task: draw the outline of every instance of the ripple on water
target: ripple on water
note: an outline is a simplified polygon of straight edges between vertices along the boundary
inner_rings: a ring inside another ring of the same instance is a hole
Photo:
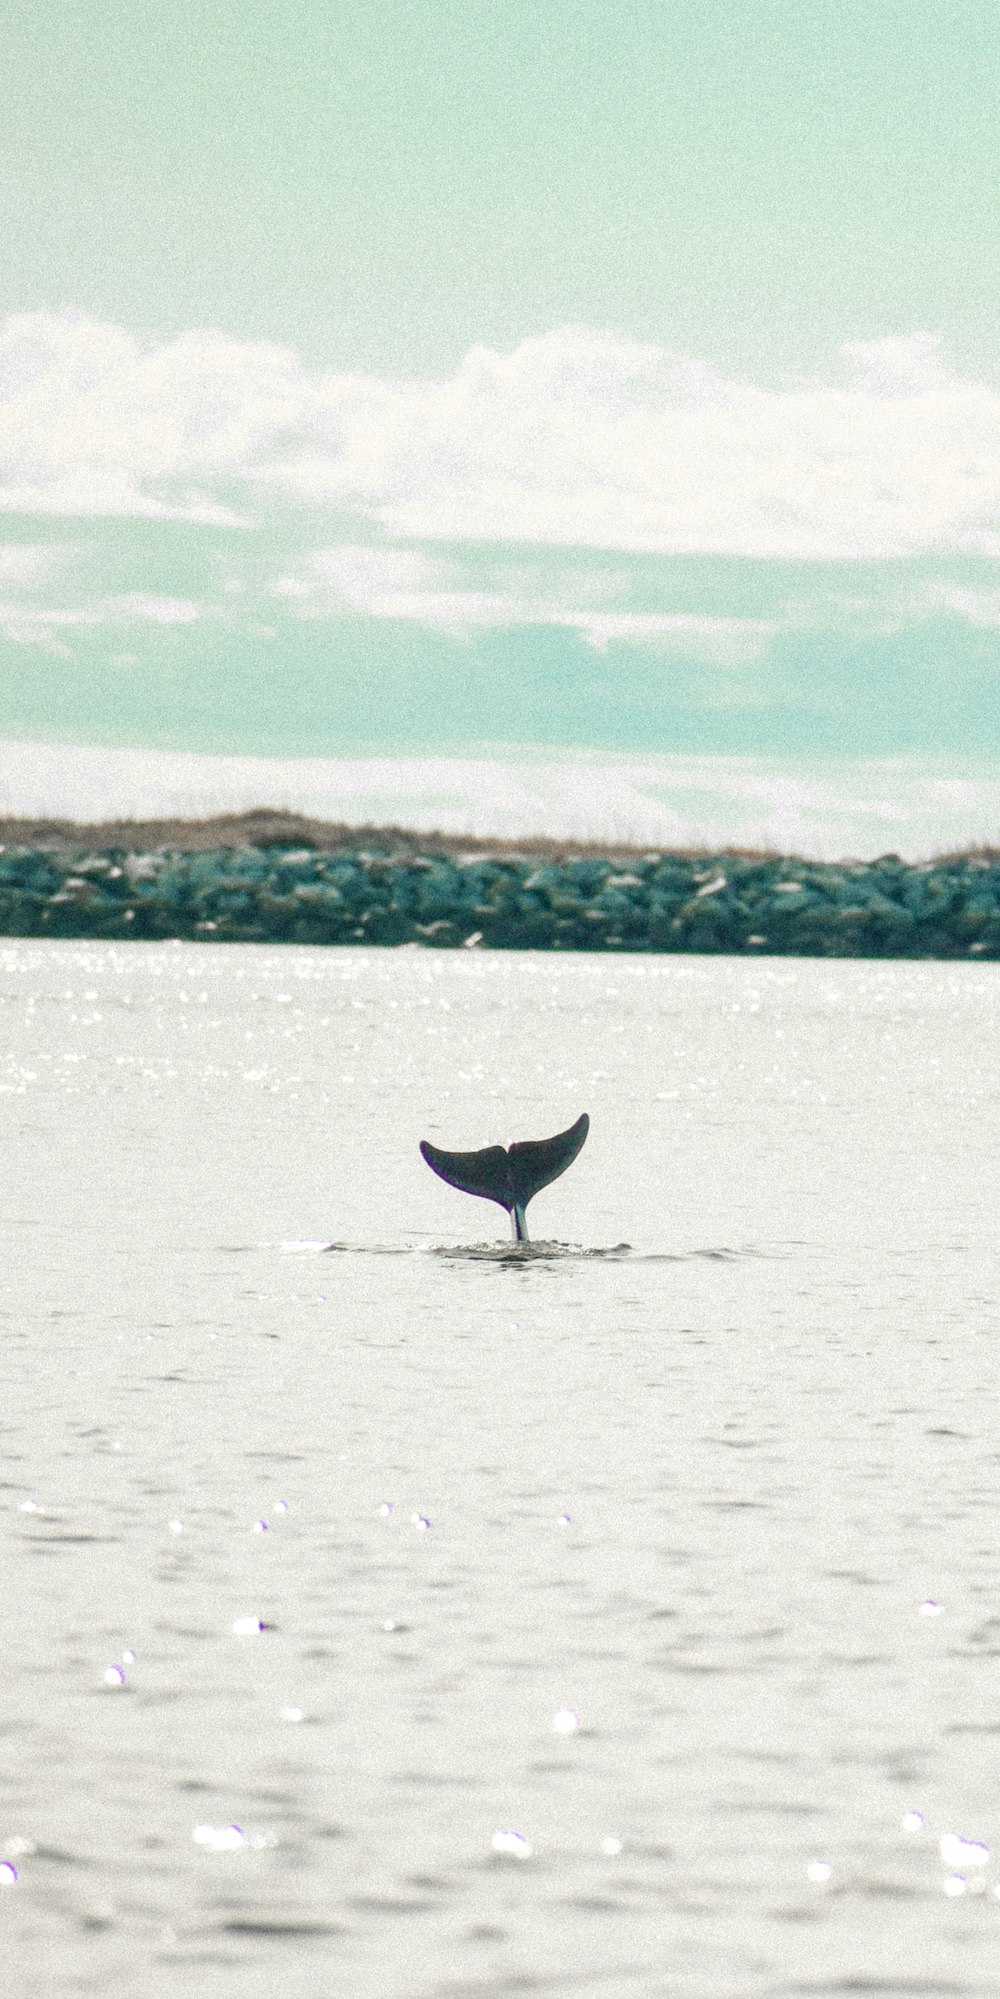
[[[6,1353],[4,1719],[9,1785],[0,1864],[20,1872],[2,1911],[16,1948],[49,1953],[36,1981],[50,1999],[121,1986],[178,1993],[341,1990],[355,1999],[575,1990],[640,1999],[673,1981],[679,1999],[770,1998],[974,1999],[997,1990],[997,1812],[990,1677],[1000,1639],[988,1522],[996,1483],[995,1278],[991,1214],[1000,987],[993,967],[719,960],[550,957],[221,947],[12,946],[3,1041],[35,1076],[4,1130],[19,1222],[4,1238],[0,1299]],[[414,1149],[435,1101],[477,1130],[485,1102],[526,1121],[600,1069],[592,1152],[530,1214],[577,1235],[514,1247],[499,1209],[446,1201]],[[52,992],[29,1031],[16,997]],[[244,1066],[299,1092],[247,1090]]]

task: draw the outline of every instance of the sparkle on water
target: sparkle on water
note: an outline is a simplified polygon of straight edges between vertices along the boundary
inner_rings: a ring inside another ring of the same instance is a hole
[[[18,1879],[18,1870],[11,1861],[2,1861],[0,1865],[0,1885],[5,1886],[13,1885]]]
[[[494,1833],[491,1842],[492,1849],[496,1854],[519,1859],[530,1858],[534,1850],[531,1842],[523,1835],[513,1829],[503,1829]]]
[[[107,1667],[103,1675],[103,1682],[106,1687],[113,1689],[125,1688],[126,1682],[126,1674],[121,1666],[112,1664]]]
[[[814,1860],[809,1863],[806,1871],[808,1879],[815,1884],[822,1884],[827,1882],[831,1879],[833,1871],[832,1867],[828,1862],[821,1860]]]
[[[250,1615],[236,1617],[231,1627],[233,1635],[245,1636],[250,1635],[260,1635],[266,1627],[258,1616]]]
[[[0,1093],[9,1054],[35,1077],[4,1099],[18,1149],[0,1272],[11,1477],[4,1668],[9,1823],[36,1836],[39,1861],[0,1843],[24,1887],[3,1918],[14,1948],[47,1953],[36,1982],[56,1999],[87,1989],[312,1988],[317,1915],[336,1930],[351,1999],[442,1989],[516,1981],[654,1990],[671,1963],[688,1999],[728,1992],[735,1963],[758,1993],[890,1984],[915,1965],[927,1990],[993,1990],[995,1777],[983,1747],[995,1636],[988,1522],[996,1443],[995,1276],[989,1205],[1000,984],[995,966],[347,951],[7,942],[0,944]],[[415,1135],[440,1114],[442,1143],[558,1128],[584,1105],[599,1145],[538,1201],[547,1236],[639,1244],[629,1262],[465,1263],[415,1252],[479,1241],[483,1207],[441,1190],[400,1131],[387,1143],[386,1104]],[[277,1253],[279,1238],[327,1236],[328,1304],[313,1291],[317,1264]],[[231,1619],[256,1598],[269,1646],[228,1646]],[[278,1858],[265,1831],[222,1821],[227,1808],[280,1813]],[[68,1009],[100,986],[103,1023],[68,1025]],[[550,1729],[554,1701],[580,1702],[583,1733]],[[268,1067],[267,1105],[231,1050],[250,1036],[245,1066]],[[137,1696],[101,1687],[109,1652]],[[213,987],[197,1023],[177,992]],[[900,1809],[918,1769],[923,1811]],[[329,1170],[331,1127],[347,1166]],[[104,993],[128,981],[128,1011]]]
[[[234,1851],[243,1847],[246,1841],[246,1834],[240,1826],[234,1823],[219,1827],[203,1822],[193,1829],[191,1836],[194,1843],[214,1852]]]
[[[571,1735],[577,1732],[581,1725],[580,1715],[576,1710],[569,1708],[563,1708],[556,1712],[551,1721],[552,1732],[561,1735]]]
[[[985,1867],[988,1863],[990,1856],[989,1848],[983,1843],[965,1838],[954,1833],[946,1833],[941,1838],[939,1844],[940,1855],[945,1864],[954,1870]]]

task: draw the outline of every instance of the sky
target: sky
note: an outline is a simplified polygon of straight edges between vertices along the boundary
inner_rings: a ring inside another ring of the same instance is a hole
[[[63,0],[56,10],[7,0],[0,96],[0,738],[277,758],[464,755],[489,749],[794,759],[929,756],[965,768],[1000,749],[999,10],[978,0],[388,0]]]

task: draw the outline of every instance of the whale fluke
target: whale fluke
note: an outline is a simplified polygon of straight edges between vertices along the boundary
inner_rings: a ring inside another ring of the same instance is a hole
[[[517,1142],[506,1149],[497,1145],[470,1152],[448,1152],[422,1140],[419,1149],[426,1163],[447,1183],[461,1191],[497,1202],[510,1213],[515,1241],[528,1241],[524,1210],[534,1195],[562,1174],[579,1154],[589,1131],[589,1117],[585,1112],[569,1129],[545,1140]]]

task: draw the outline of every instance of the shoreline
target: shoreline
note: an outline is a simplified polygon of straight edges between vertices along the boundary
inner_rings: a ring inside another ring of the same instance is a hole
[[[887,853],[873,860],[818,861],[768,850],[654,848],[558,840],[484,840],[390,827],[354,827],[265,809],[201,820],[122,820],[83,824],[57,819],[0,820],[0,936],[284,943],[549,950],[985,960],[1000,959],[1000,850],[981,846],[915,863]]]

